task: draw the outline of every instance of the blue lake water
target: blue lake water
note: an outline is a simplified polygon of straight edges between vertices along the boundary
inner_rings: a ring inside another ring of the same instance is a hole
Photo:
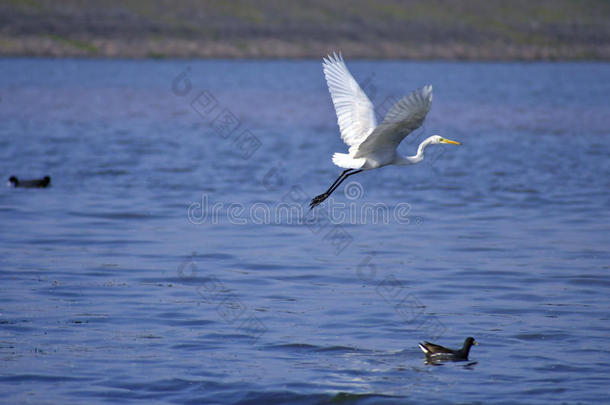
[[[513,403],[528,404],[605,402],[610,374],[610,64],[595,63],[418,63],[383,61],[346,61],[381,115],[396,98],[426,84],[434,84],[434,102],[424,126],[401,144],[401,152],[412,155],[422,138],[437,133],[464,144],[431,146],[420,166],[385,168],[352,176],[311,218],[306,200],[324,191],[341,171],[329,161],[333,152],[344,152],[319,61],[137,61],[0,59],[0,176],[52,177],[49,189],[0,189],[0,401],[7,403],[174,403],[305,404],[340,402],[364,404]],[[456,348],[470,335],[481,343],[472,349],[469,362],[427,366],[417,343],[425,339]]]

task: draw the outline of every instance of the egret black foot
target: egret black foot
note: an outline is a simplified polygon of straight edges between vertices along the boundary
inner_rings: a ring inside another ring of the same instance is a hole
[[[329,194],[323,193],[313,198],[310,204],[310,209],[312,209],[323,202],[324,200],[328,198]]]

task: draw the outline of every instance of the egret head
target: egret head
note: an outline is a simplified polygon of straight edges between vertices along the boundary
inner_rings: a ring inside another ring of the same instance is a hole
[[[430,139],[432,144],[450,144],[459,145],[462,143],[444,138],[439,135],[434,135],[429,138]]]

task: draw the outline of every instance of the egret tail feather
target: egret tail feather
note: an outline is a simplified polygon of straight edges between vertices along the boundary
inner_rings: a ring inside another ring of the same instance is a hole
[[[343,153],[334,153],[332,160],[336,166],[348,169],[360,169],[364,164],[366,160],[365,158],[354,159],[351,155]]]

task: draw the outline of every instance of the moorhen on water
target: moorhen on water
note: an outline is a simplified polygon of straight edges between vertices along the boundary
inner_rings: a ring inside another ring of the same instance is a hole
[[[468,360],[469,351],[473,345],[479,345],[473,337],[468,337],[464,342],[463,347],[457,350],[451,349],[425,341],[424,343],[420,343],[419,346],[426,356],[426,359],[433,360],[444,360],[453,361]]]
[[[24,180],[20,180],[15,176],[11,176],[9,179],[9,186],[15,187],[30,188],[43,188],[47,187],[50,183],[50,177],[46,176],[41,179]]]

